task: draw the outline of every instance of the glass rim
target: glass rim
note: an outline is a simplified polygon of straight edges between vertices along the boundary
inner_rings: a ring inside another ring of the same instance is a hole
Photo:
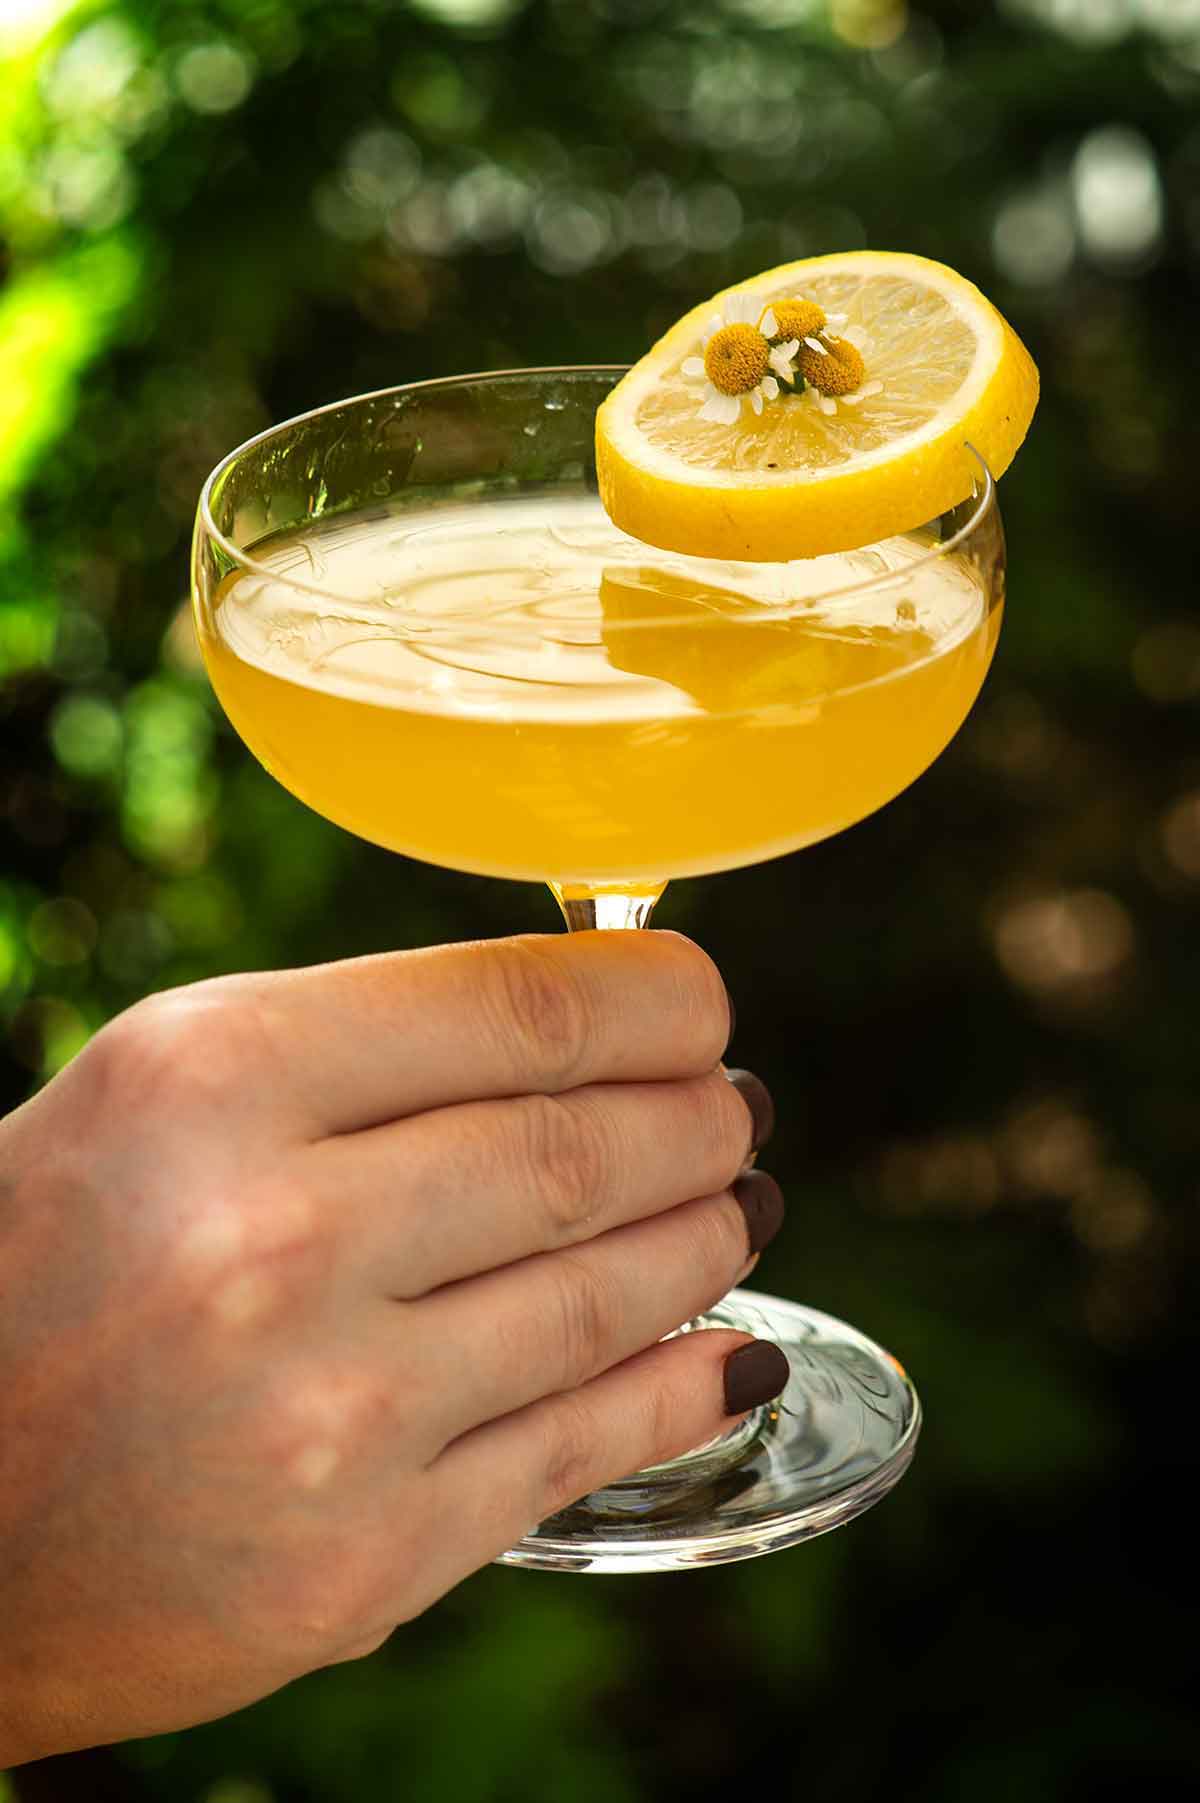
[[[520,367],[437,376],[344,397],[307,410],[263,429],[226,453],[205,478],[197,508],[197,526],[242,572],[262,576],[282,586],[332,603],[353,604],[357,598],[283,574],[233,542],[217,525],[212,512],[212,493],[221,476],[241,457],[293,429],[342,410],[403,395],[538,377],[615,377],[618,381],[632,366],[625,364],[575,364]],[[804,610],[839,602],[843,603],[898,582],[905,582],[931,563],[954,553],[974,535],[997,504],[997,482],[981,452],[968,441],[963,441],[980,474],[974,494],[975,505],[967,519],[948,537],[900,568],[876,572],[859,580],[802,596],[800,604]],[[664,556],[683,557],[698,565],[780,568],[790,563],[816,563],[818,557],[789,560],[710,559],[646,544],[648,554],[660,550]],[[923,529],[930,521],[923,522],[852,549],[864,550]],[[665,625],[680,617],[668,613],[640,624]],[[788,617],[782,608],[773,608],[763,623]],[[519,637],[523,629],[511,629]]]

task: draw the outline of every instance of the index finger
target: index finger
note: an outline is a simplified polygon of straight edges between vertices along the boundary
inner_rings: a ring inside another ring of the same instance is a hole
[[[672,1079],[701,1075],[718,1064],[732,1031],[729,995],[713,962],[698,946],[672,931],[607,931],[525,936],[388,954],[237,980],[254,986],[256,1013],[279,1058],[273,1075],[295,1094],[310,1134],[346,1132],[449,1104],[539,1092],[553,1095],[586,1083]]]

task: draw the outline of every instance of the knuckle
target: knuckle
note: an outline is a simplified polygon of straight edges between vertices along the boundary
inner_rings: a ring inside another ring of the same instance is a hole
[[[537,1514],[551,1514],[583,1497],[595,1486],[598,1434],[593,1412],[581,1397],[569,1394],[556,1397],[546,1411],[544,1447]]]
[[[348,1394],[338,1402],[344,1437],[360,1458],[375,1456],[391,1443],[401,1420],[401,1409],[395,1386],[384,1380],[381,1375],[371,1372],[362,1374],[348,1386]]]
[[[163,992],[137,1003],[102,1029],[88,1047],[112,1105],[123,1105],[131,1093],[153,1096],[157,1101],[176,1096],[191,1103],[207,1095],[228,1096],[230,1086],[243,1076],[260,1050],[255,1015],[238,989],[214,981]]]
[[[241,1187],[202,1189],[178,1211],[163,1249],[158,1281],[176,1306],[190,1305],[215,1329],[261,1327],[285,1316],[293,1319],[330,1271],[333,1254],[328,1235],[321,1229],[321,1211],[299,1184],[269,1180]]]
[[[620,1316],[619,1300],[614,1284],[601,1275],[592,1261],[560,1253],[554,1260],[558,1268],[556,1306],[552,1316],[557,1331],[552,1363],[558,1372],[558,1389],[571,1389],[607,1365],[607,1349],[614,1343]]]
[[[497,1034],[522,1071],[534,1071],[557,1087],[569,1088],[581,1063],[589,1035],[590,1012],[583,987],[568,965],[530,939],[513,939],[491,946],[485,966],[491,983],[484,986],[484,999]]]
[[[521,1174],[526,1184],[532,1176],[538,1201],[550,1231],[552,1244],[570,1244],[583,1236],[596,1212],[610,1200],[616,1179],[614,1147],[599,1111],[581,1098],[536,1095],[525,1098],[519,1115],[522,1125]]]
[[[639,1467],[658,1463],[676,1455],[679,1450],[679,1398],[665,1382],[657,1380],[646,1385],[639,1399],[638,1425],[641,1437],[641,1446],[637,1462]]]
[[[342,1439],[361,1438],[380,1413],[379,1384],[348,1365],[332,1380],[323,1366],[297,1360],[279,1363],[250,1408],[238,1411],[236,1441],[231,1446],[224,1431],[211,1445],[233,1485],[247,1498],[230,1534],[239,1554],[224,1599],[240,1627],[290,1677],[337,1658],[365,1655],[422,1601],[424,1558],[436,1538],[421,1483],[405,1480],[400,1491],[374,1480],[394,1462],[394,1442],[377,1450],[370,1471],[325,1459],[319,1477],[307,1457],[315,1443],[326,1446],[336,1437],[335,1415],[343,1414],[354,1423]]]
[[[269,1385],[258,1423],[260,1452],[280,1475],[281,1484],[294,1494],[313,1493],[345,1484],[371,1463],[372,1456],[386,1444],[396,1423],[397,1405],[393,1392],[373,1373],[352,1366],[340,1368],[332,1365],[294,1372],[286,1381]]]

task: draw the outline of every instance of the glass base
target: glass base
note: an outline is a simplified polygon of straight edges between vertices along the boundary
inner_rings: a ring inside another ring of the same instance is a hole
[[[741,1421],[728,1433],[673,1462],[646,1470],[594,1493],[544,1522],[496,1562],[529,1568],[593,1573],[666,1570],[746,1559],[798,1543],[846,1523],[881,1499],[900,1479],[912,1458],[920,1426],[920,1401],[902,1366],[866,1336],[819,1311],[759,1292],[735,1289],[713,1312],[681,1331],[710,1326],[737,1327],[778,1343],[790,1361],[791,1375],[783,1396]]]

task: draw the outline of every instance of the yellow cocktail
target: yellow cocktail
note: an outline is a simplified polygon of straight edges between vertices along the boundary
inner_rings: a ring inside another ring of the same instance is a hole
[[[321,814],[386,847],[450,867],[530,881],[548,877],[565,889],[634,888],[759,861],[827,837],[885,804],[937,756],[963,721],[985,676],[1000,621],[968,555],[934,555],[928,535],[912,534],[863,551],[784,565],[712,564],[651,550],[615,529],[593,495],[547,492],[365,512],[264,540],[251,550],[255,566],[226,576],[200,629],[214,688],[243,739],[275,777]]]

